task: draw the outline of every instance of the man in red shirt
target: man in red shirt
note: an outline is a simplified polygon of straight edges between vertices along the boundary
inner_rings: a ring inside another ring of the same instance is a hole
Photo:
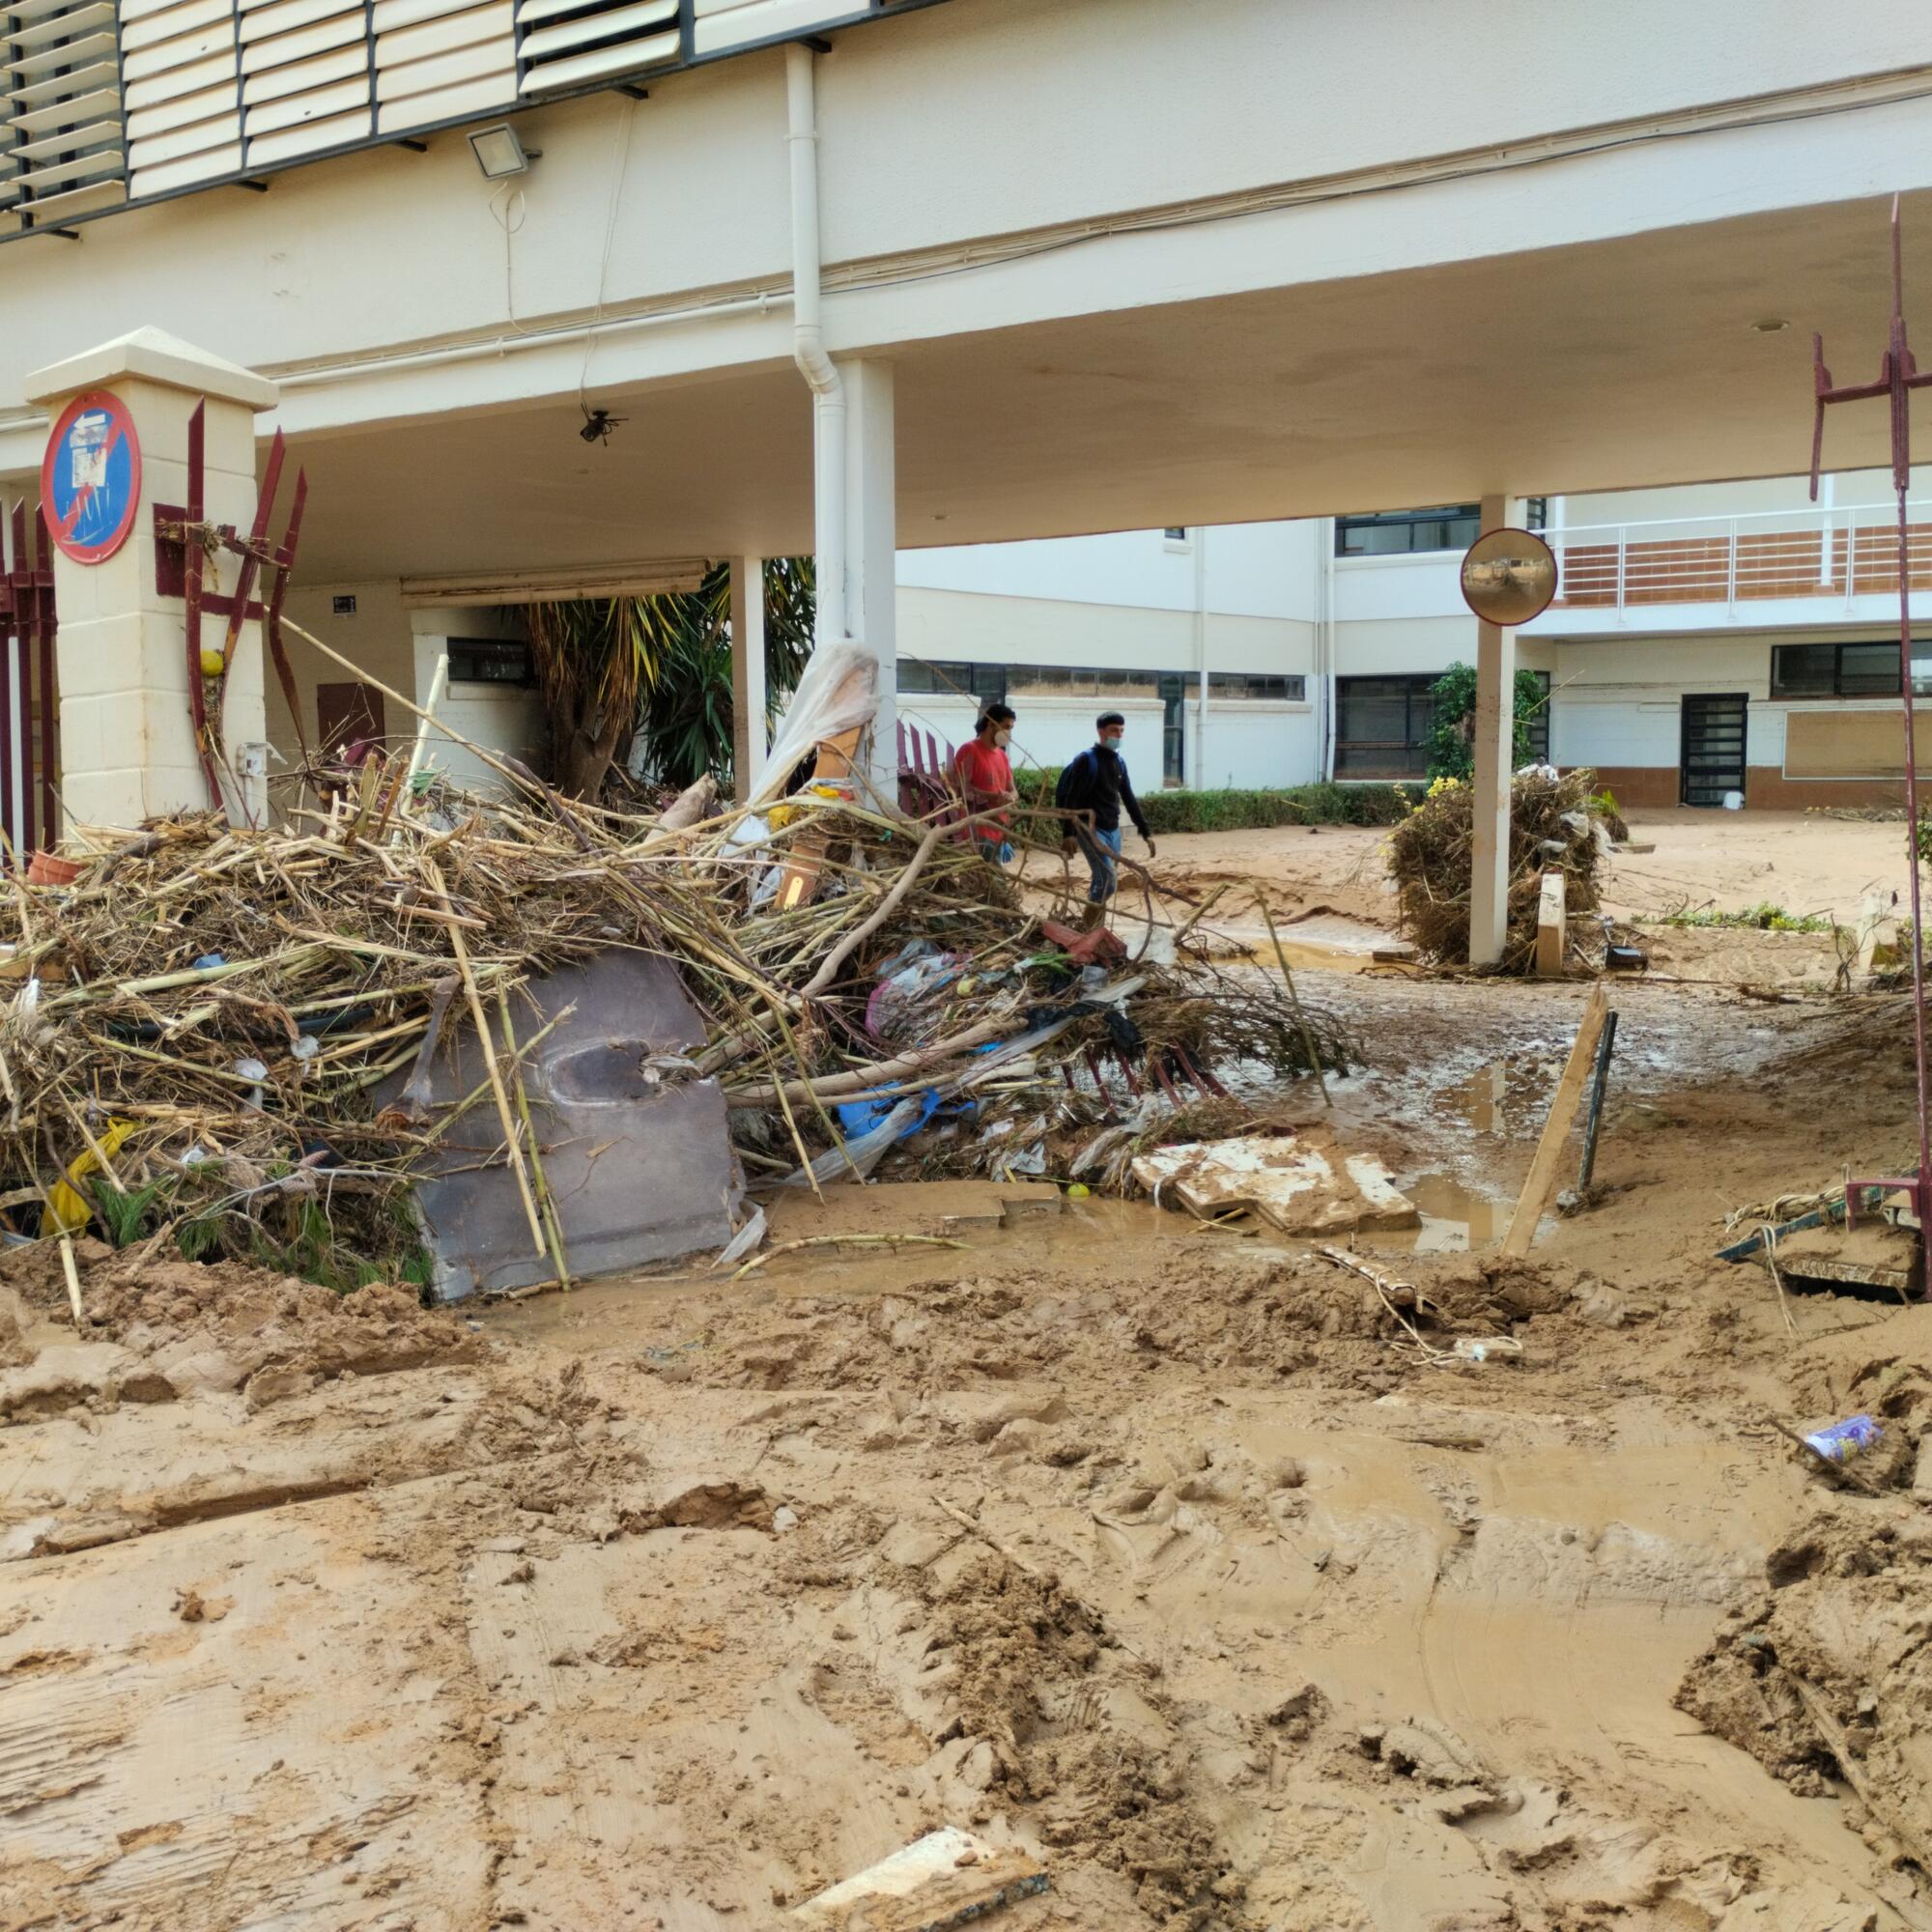
[[[969,813],[995,812],[994,816],[972,828],[977,849],[988,862],[1003,865],[1010,861],[1013,852],[1009,838],[1009,820],[1004,810],[1017,801],[1008,751],[1016,713],[1003,702],[989,705],[978,721],[974,737],[954,753],[951,773]]]

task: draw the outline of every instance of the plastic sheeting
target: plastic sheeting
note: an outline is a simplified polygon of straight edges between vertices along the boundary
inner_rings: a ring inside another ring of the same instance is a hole
[[[842,641],[815,646],[783,715],[763,775],[750,801],[759,805],[784,793],[791,774],[820,741],[869,724],[877,708],[876,661],[856,642]]]

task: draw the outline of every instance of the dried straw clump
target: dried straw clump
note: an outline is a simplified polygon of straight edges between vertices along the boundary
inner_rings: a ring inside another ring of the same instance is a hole
[[[1168,964],[1116,960],[1097,988],[1046,937],[1007,875],[980,860],[956,827],[805,793],[772,810],[635,814],[564,802],[531,780],[523,796],[478,799],[397,768],[369,771],[326,812],[298,811],[289,829],[239,829],[207,812],[156,823],[54,888],[1,882],[0,1218],[29,1237],[94,1225],[115,1246],[168,1241],[191,1257],[248,1259],[348,1288],[416,1262],[409,1182],[433,1148],[507,1169],[564,1268],[559,1217],[543,1195],[544,1098],[529,1094],[524,1070],[546,1033],[521,997],[526,984],[561,963],[611,947],[644,948],[673,963],[706,1024],[706,1043],[664,1077],[721,1081],[740,1151],[756,1178],[847,1173],[845,1103],[942,1094],[963,1166],[983,1173],[1040,1136],[1030,1129],[1152,1094],[1162,1115],[1206,1087],[1214,1065],[1306,1071],[1311,1038],[1331,1065],[1343,1054],[1331,1023],[1304,1030],[1277,990],[1220,975],[1187,952]],[[494,1077],[455,1104],[375,1102],[375,1092],[482,1020]],[[902,1034],[874,1034],[869,1006],[882,979],[917,941],[948,966]]]
[[[1590,913],[1600,905],[1599,876],[1605,846],[1589,804],[1596,781],[1591,773],[1577,770],[1557,778],[1543,767],[1515,777],[1512,785],[1507,938],[1499,971],[1526,974],[1533,960],[1542,876],[1551,869],[1565,873],[1568,916]],[[1388,838],[1386,862],[1397,891],[1398,923],[1425,957],[1441,962],[1466,963],[1469,950],[1469,898],[1472,870],[1472,788],[1454,781],[1437,787]]]

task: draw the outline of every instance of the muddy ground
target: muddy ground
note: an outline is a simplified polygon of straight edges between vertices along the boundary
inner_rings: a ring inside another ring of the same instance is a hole
[[[773,1235],[919,1233],[964,1245],[802,1249],[733,1282],[696,1268],[485,1310],[428,1313],[380,1288],[344,1300],[259,1276],[89,1256],[78,1337],[58,1276],[19,1261],[0,1301],[0,1927],[731,1928],[783,1925],[790,1906],[944,1822],[1039,1853],[1053,1888],[987,1922],[1026,1927],[1578,1932],[1591,1927],[1821,1932],[1932,1926],[1932,1470],[1931,1310],[1837,1294],[1778,1294],[1764,1272],[1713,1260],[1731,1209],[1897,1164],[1911,1144],[1910,1041],[1897,1000],[1768,1002],[1715,985],[1619,984],[1619,1058],[1593,1208],[1547,1223],[1528,1262],[1493,1254],[1585,990],[1310,971],[1303,993],[1353,1025],[1364,1065],[1334,1093],[1343,1138],[1380,1154],[1426,1210],[1422,1228],[1359,1243],[1432,1306],[1416,1342],[1365,1281],[1297,1241],[1031,1185],[876,1188],[790,1204]],[[1887,1434],[1859,1489],[1830,1488],[1777,1431],[1874,1412]],[[1514,1339],[1521,1355],[1437,1360],[1457,1336]]]

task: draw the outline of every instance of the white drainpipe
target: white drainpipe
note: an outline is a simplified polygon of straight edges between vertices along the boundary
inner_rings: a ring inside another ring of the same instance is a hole
[[[793,351],[795,362],[814,394],[814,540],[817,561],[816,639],[822,644],[848,639],[846,584],[846,408],[843,382],[825,346],[821,316],[821,257],[814,54],[795,42],[785,46],[793,267]]]
[[[1317,779],[1327,782],[1333,780],[1337,699],[1335,628],[1335,521],[1331,518],[1317,519],[1313,526],[1318,547],[1319,614],[1316,643],[1317,691],[1320,708],[1317,714]]]
[[[1207,789],[1208,784],[1208,734],[1209,707],[1209,681],[1207,636],[1207,593],[1206,526],[1196,526],[1192,531],[1193,541],[1194,646],[1199,685],[1199,705],[1196,770],[1191,781],[1194,789]],[[1183,771],[1183,784],[1190,781]]]

